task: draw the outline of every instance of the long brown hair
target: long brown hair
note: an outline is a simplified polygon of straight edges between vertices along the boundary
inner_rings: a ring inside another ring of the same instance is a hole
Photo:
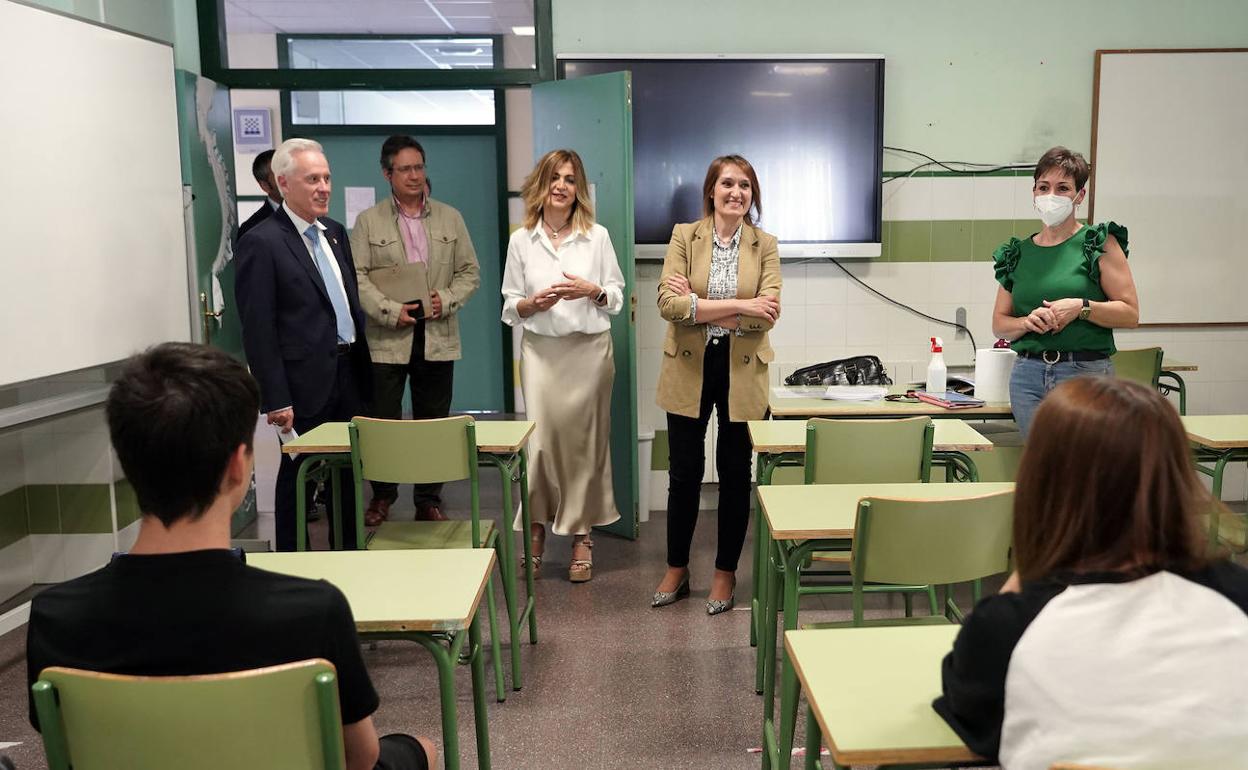
[[[575,179],[576,193],[571,216],[572,232],[589,233],[595,221],[593,208],[589,195],[589,185],[582,160],[575,151],[568,149],[557,149],[546,153],[538,162],[523,184],[521,194],[525,207],[523,226],[531,230],[537,227],[542,215],[552,180],[559,166],[566,162],[571,162]]]
[[[1151,388],[1112,377],[1079,377],[1064,382],[1046,396],[1036,413],[1017,478],[1014,515],[1014,559],[1022,580],[1036,580],[1056,572],[1127,571],[1152,568],[1194,569],[1207,562],[1207,548],[1200,518],[1219,506],[1202,486],[1195,473],[1186,435],[1175,409]]]
[[[761,217],[762,208],[761,199],[761,191],[755,170],[748,160],[739,155],[733,154],[718,157],[713,160],[708,168],[703,187],[703,216],[710,216],[714,213],[713,191],[725,165],[737,165],[745,174],[749,180],[751,188],[751,209],[754,213],[753,218],[748,209],[743,219],[746,224],[753,226],[756,220]]]

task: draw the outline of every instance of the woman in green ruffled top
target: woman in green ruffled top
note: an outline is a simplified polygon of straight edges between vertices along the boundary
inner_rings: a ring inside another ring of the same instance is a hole
[[[1083,156],[1060,146],[1047,151],[1036,164],[1033,184],[1034,206],[1045,226],[1027,239],[1012,238],[994,252],[995,273],[999,286],[993,313],[993,333],[1010,341],[1018,356],[1011,374],[1010,395],[1014,416],[1025,438],[1036,408],[1047,393],[1063,380],[1082,375],[1112,375],[1110,356],[1116,351],[1112,329],[1137,327],[1139,315],[1138,296],[1127,260],[1128,244],[1126,228],[1112,222],[1086,226],[1075,219],[1075,207],[1085,198],[1089,167]]]

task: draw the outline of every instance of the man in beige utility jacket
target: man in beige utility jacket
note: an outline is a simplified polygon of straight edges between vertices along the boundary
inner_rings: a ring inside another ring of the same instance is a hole
[[[480,285],[480,275],[474,249],[460,212],[428,196],[424,149],[412,136],[389,136],[383,145],[380,159],[382,172],[391,185],[392,196],[358,215],[350,237],[358,277],[360,301],[368,318],[366,333],[372,358],[374,387],[373,414],[378,417],[401,419],[404,385],[410,386],[412,417],[418,420],[448,416],[452,395],[454,361],[461,357],[457,312]],[[425,264],[430,308],[403,302],[412,298],[388,298],[369,277],[372,272],[411,263]],[[397,495],[397,484],[374,483],[372,499],[365,514],[366,524],[374,527],[385,520]],[[414,496],[419,520],[442,520],[440,484],[416,485]]]

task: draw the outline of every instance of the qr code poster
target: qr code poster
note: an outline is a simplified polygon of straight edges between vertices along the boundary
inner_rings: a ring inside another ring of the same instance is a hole
[[[234,143],[239,152],[246,153],[257,153],[273,147],[270,112],[268,109],[234,109],[233,113],[234,123]]]

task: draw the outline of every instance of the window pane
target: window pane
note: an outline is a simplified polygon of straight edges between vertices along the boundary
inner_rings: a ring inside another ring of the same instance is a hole
[[[534,8],[532,0],[319,0],[225,0],[225,25],[230,69],[273,69],[278,67],[277,45],[280,35],[324,35],[349,37],[372,36],[385,43],[385,37],[406,36],[416,38],[503,35],[501,61],[504,68],[531,68],[535,66]],[[408,63],[386,66],[400,69],[434,67],[440,65],[422,64],[411,58]],[[371,69],[378,66],[356,62],[348,68]],[[366,62],[374,57],[371,53],[363,58]]]
[[[489,38],[440,38],[434,37],[390,38],[373,37],[365,38],[291,38],[286,41],[289,68],[296,69],[492,69],[494,62],[493,40]]]
[[[291,93],[291,118],[294,125],[495,125],[494,92],[490,90],[404,91],[304,91]]]

